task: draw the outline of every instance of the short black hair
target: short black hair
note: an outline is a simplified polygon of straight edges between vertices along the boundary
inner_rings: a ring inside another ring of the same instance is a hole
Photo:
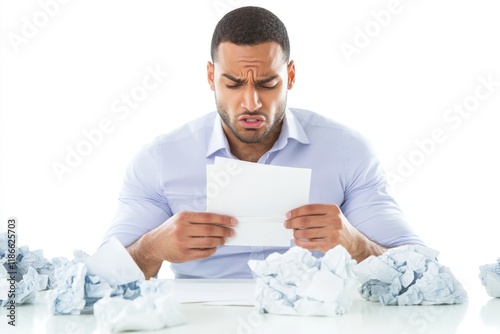
[[[212,37],[211,46],[211,57],[213,62],[217,60],[217,54],[218,46],[224,42],[229,42],[238,45],[255,45],[267,42],[277,42],[282,48],[284,55],[284,61],[288,63],[290,56],[290,47],[288,35],[285,25],[277,16],[268,10],[260,7],[250,6],[236,8],[223,16],[216,26]]]

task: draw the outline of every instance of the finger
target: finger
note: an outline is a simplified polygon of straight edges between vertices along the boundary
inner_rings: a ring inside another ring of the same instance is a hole
[[[194,237],[189,239],[189,244],[186,246],[190,249],[201,249],[216,248],[224,244],[226,239],[221,237]]]
[[[323,239],[327,237],[326,233],[328,232],[323,228],[311,228],[309,229],[294,229],[293,234],[294,238],[301,240],[302,239],[306,239],[310,240],[317,239]]]
[[[210,224],[228,226],[236,226],[237,222],[236,218],[229,216],[205,212],[182,212],[178,214],[180,220],[194,224]]]
[[[297,208],[290,211],[286,214],[287,218],[292,219],[297,217],[315,215],[324,215],[334,210],[334,212],[340,212],[339,207],[335,204],[309,204]]]
[[[291,219],[285,221],[285,227],[291,229],[298,229],[319,228],[326,227],[332,225],[336,219],[337,218],[329,216],[322,215],[320,216],[302,216]]]
[[[234,228],[217,225],[196,223],[197,224],[192,224],[186,228],[186,235],[190,237],[215,237],[226,238],[234,236],[235,233],[233,229]]]

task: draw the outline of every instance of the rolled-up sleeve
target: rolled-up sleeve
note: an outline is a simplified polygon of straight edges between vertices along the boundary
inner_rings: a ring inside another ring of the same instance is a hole
[[[167,201],[161,188],[161,175],[162,161],[160,152],[161,146],[155,141],[150,144],[143,147],[136,155],[128,166],[126,170],[121,191],[119,197],[117,210],[109,228],[103,238],[102,243],[104,243],[114,236],[125,246],[132,244],[144,234],[158,226],[168,219],[172,214]]]

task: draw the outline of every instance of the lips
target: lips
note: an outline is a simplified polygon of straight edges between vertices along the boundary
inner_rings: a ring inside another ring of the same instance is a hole
[[[247,114],[239,117],[238,120],[240,124],[243,128],[250,129],[256,129],[260,127],[264,122],[265,118],[259,115],[253,115]]]

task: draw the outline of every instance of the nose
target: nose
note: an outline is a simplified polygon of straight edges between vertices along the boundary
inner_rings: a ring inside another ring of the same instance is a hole
[[[257,91],[252,85],[248,85],[244,90],[241,105],[241,107],[251,112],[259,110],[262,106],[262,104],[260,100],[259,95]]]

